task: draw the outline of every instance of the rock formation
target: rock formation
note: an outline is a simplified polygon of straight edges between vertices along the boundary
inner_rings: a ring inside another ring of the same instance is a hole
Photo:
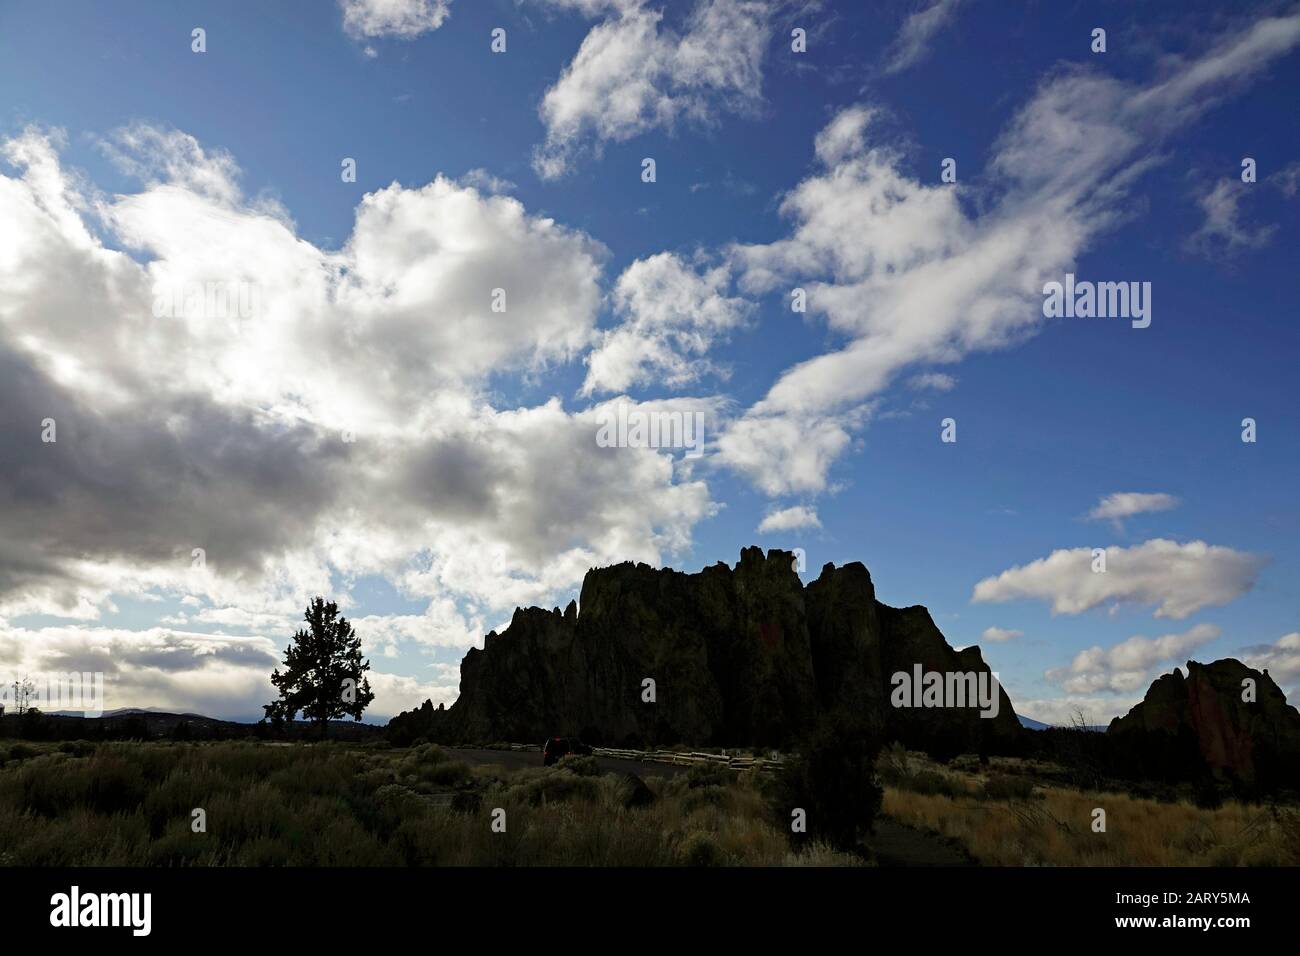
[[[1222,659],[1206,665],[1188,661],[1186,678],[1179,669],[1156,679],[1143,699],[1123,717],[1113,719],[1106,734],[1114,740],[1116,760],[1130,775],[1184,779],[1207,775],[1248,789],[1271,790],[1279,786],[1300,787],[1300,711],[1287,703],[1284,693],[1267,673],[1251,669],[1235,659]],[[1248,681],[1253,681],[1253,695],[1247,693]]]
[[[483,649],[470,649],[461,665],[460,698],[446,711],[426,706],[393,719],[397,734],[453,741],[535,741],[554,734],[578,734],[590,743],[632,745],[664,744],[757,746],[790,744],[825,712],[846,711],[863,717],[889,740],[945,754],[1010,750],[1019,735],[1018,719],[1005,692],[991,680],[978,648],[951,649],[923,606],[896,609],[877,602],[869,573],[862,564],[826,565],[817,579],[805,588],[794,570],[792,553],[745,548],[735,568],[720,563],[693,574],[629,563],[589,571],[582,585],[580,602],[563,610],[517,609],[507,630],[487,635]],[[891,676],[919,665],[927,672],[983,674],[998,698],[997,716],[982,717],[977,706],[892,707]],[[653,680],[653,702],[647,702],[646,680]]]

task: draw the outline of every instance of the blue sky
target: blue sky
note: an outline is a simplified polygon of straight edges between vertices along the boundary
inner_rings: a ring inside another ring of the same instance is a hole
[[[12,387],[1,391],[0,659],[12,670],[107,669],[108,706],[168,706],[250,717],[270,692],[265,676],[312,592],[337,595],[357,623],[377,672],[376,716],[455,695],[459,657],[520,603],[566,604],[589,566],[630,558],[696,571],[754,544],[805,551],[808,581],[825,562],[864,561],[885,604],[926,604],[953,645],[979,644],[1023,714],[1058,721],[1079,707],[1098,723],[1126,710],[1155,676],[1190,658],[1241,657],[1300,690],[1295,306],[1300,133],[1291,121],[1300,63],[1300,9],[1291,4],[994,3],[982,0],[861,4],[775,0],[348,0],[347,4],[3,5],[0,18],[0,355]],[[594,416],[618,404],[707,414],[705,454],[594,446]],[[1041,286],[1069,272],[1083,280],[1151,283],[1152,322],[1043,317]],[[237,335],[206,304],[160,319],[149,300],[196,282],[256,291],[257,312]],[[1110,548],[1105,576],[1091,572],[1091,548]],[[486,308],[495,287],[511,296],[504,316]],[[46,414],[58,421],[58,444],[39,442]],[[792,289],[808,291],[807,313],[791,312]],[[940,181],[943,159],[956,159],[957,183]],[[956,420],[957,441],[940,441],[942,419]],[[211,566],[191,573],[194,546]]]

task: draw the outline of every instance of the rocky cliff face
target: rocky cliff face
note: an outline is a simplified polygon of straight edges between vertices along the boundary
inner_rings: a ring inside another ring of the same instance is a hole
[[[460,699],[445,712],[427,708],[394,720],[412,723],[421,712],[429,734],[446,740],[539,740],[549,735],[575,733],[594,744],[782,745],[797,739],[821,714],[843,708],[865,718],[887,735],[914,747],[951,752],[1008,750],[1019,734],[1019,724],[1006,693],[989,681],[998,701],[996,716],[982,717],[977,706],[896,707],[891,705],[892,675],[914,671],[990,675],[977,647],[954,652],[923,607],[897,609],[878,603],[868,570],[859,563],[826,567],[806,589],[793,569],[792,553],[746,548],[734,569],[721,563],[692,574],[629,563],[590,571],[583,582],[579,610],[572,602],[566,610],[518,609],[505,632],[487,634],[483,650],[471,649],[462,661]],[[648,700],[647,680],[653,681],[653,701]]]
[[[1143,700],[1122,717],[1113,720],[1107,732],[1114,740],[1118,758],[1131,772],[1187,779],[1190,767],[1238,785],[1263,789],[1300,785],[1300,711],[1286,703],[1285,695],[1267,673],[1254,670],[1234,659],[1224,659],[1205,665],[1188,661],[1186,678],[1178,669],[1155,680]],[[1247,681],[1253,681],[1253,700],[1247,698]]]

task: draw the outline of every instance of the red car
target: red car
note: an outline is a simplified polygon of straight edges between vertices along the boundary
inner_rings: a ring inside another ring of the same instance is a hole
[[[593,754],[593,748],[575,737],[552,737],[545,742],[542,748],[544,759],[544,766],[550,766],[557,762],[563,757],[569,755],[589,755]]]

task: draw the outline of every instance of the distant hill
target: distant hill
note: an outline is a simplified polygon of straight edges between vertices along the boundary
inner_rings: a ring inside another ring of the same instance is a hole
[[[1017,715],[1022,727],[1031,730],[1038,731],[1062,727],[1063,725],[1045,723],[1023,715]],[[1084,729],[1095,732],[1101,733],[1107,730],[1107,726],[1097,725],[1085,725]]]
[[[87,717],[76,711],[44,712],[32,718],[9,713],[0,718],[0,736],[58,740],[169,739],[248,739],[253,738],[306,739],[315,736],[316,728],[308,722],[294,721],[278,731],[256,722],[242,722],[212,718],[192,713],[176,713],[148,708],[122,708],[105,712],[99,717]],[[383,726],[346,720],[329,722],[328,738],[357,741],[379,738],[384,732]]]

